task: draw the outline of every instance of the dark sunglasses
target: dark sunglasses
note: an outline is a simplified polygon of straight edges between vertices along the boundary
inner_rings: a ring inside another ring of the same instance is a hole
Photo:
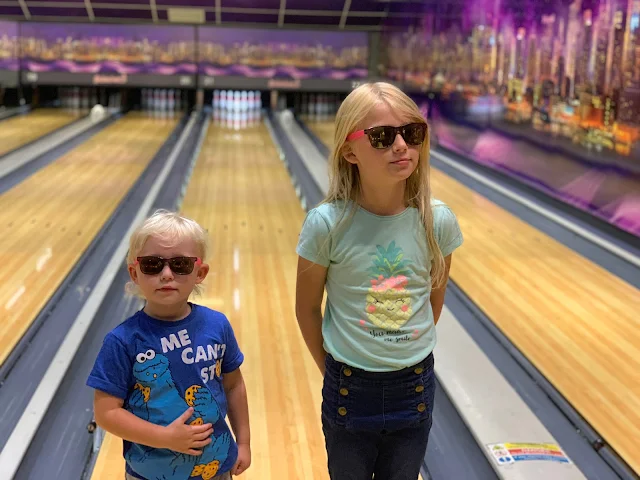
[[[155,256],[143,256],[138,258],[137,256],[136,263],[140,265],[140,269],[143,274],[150,275],[156,275],[162,272],[166,264],[168,264],[172,272],[178,275],[188,275],[192,273],[195,265],[201,263],[201,259],[197,257],[187,257],[183,256],[166,259]]]
[[[347,141],[351,141],[366,135],[368,136],[371,146],[377,149],[384,149],[390,147],[395,141],[397,135],[400,134],[408,145],[416,146],[420,145],[424,142],[428,128],[426,123],[411,123],[400,127],[386,126],[379,126],[354,132],[347,136]]]

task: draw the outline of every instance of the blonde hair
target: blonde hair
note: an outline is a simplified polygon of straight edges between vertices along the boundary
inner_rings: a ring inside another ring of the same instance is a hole
[[[356,204],[361,192],[361,188],[358,167],[345,159],[345,153],[349,147],[346,140],[347,136],[358,129],[361,123],[377,105],[384,103],[400,116],[406,117],[409,122],[427,122],[415,102],[398,88],[388,83],[379,82],[364,84],[353,90],[342,103],[336,115],[333,147],[329,160],[329,187],[326,197],[321,203],[345,202],[345,206],[334,230],[344,221],[348,200]],[[405,202],[408,206],[418,209],[425,228],[429,250],[431,254],[431,276],[433,288],[441,287],[445,280],[445,264],[443,256],[435,238],[431,200],[429,153],[430,149],[429,133],[420,149],[418,167],[406,181]],[[356,210],[352,209],[349,218],[353,216]]]
[[[132,234],[129,240],[129,248],[126,261],[128,265],[133,264],[149,238],[153,236],[160,239],[168,245],[174,245],[187,238],[192,240],[196,243],[197,253],[204,263],[208,253],[208,240],[206,231],[196,222],[175,212],[159,209],[143,222]],[[140,290],[134,282],[130,280],[125,287],[127,293],[137,296],[142,297]],[[202,292],[201,284],[194,286],[194,293],[199,296]]]

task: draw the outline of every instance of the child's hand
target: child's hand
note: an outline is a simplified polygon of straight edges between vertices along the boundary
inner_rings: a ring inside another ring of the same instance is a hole
[[[192,415],[194,409],[190,407],[179,417],[176,420],[166,427],[165,436],[165,447],[176,452],[182,453],[195,456],[203,454],[201,448],[211,443],[211,436],[213,432],[212,424],[197,425],[193,426],[184,424]]]
[[[234,466],[231,471],[232,475],[236,476],[241,474],[248,469],[251,463],[251,452],[249,444],[238,444],[238,455],[237,460]]]

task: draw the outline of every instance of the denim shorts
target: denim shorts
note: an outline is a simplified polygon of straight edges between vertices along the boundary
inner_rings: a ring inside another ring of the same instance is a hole
[[[367,372],[336,361],[330,354],[326,359],[326,370],[323,387],[322,421],[329,462],[329,473],[332,480],[370,480],[375,472],[376,480],[416,480],[425,455],[431,426],[435,392],[434,358],[432,354],[414,366],[391,372]]]

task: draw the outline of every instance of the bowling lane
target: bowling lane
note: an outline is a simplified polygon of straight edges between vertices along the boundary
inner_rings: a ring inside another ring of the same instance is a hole
[[[188,187],[182,208],[183,213],[196,219],[208,230],[211,242],[210,271],[203,296],[194,300],[222,311],[229,317],[246,358],[242,368],[247,386],[252,433],[252,467],[241,477],[246,480],[328,480],[324,442],[320,423],[321,377],[306,350],[295,316],[295,274],[297,262],[295,247],[304,215],[287,171],[281,161],[265,126],[261,125],[237,131],[211,125]],[[123,478],[122,442],[108,434],[92,476],[96,480]]]
[[[50,109],[38,109],[30,113],[18,116],[2,121],[0,128],[0,156],[20,147],[72,122],[80,117],[80,114],[73,113],[70,111],[66,111]]]
[[[577,410],[636,471],[640,472],[640,450],[633,446],[640,445],[640,340],[640,291],[436,169],[432,169],[432,184],[434,195],[451,206],[458,218],[465,237],[465,247],[456,252],[450,276],[465,292]],[[309,122],[309,126],[327,146],[333,143],[333,124]]]
[[[0,365],[6,358],[107,220],[176,126],[177,120],[152,119],[132,113],[102,130],[89,140],[47,166],[0,196],[0,228],[5,234],[0,237],[0,277],[4,281],[0,292]]]
[[[295,249],[304,214],[294,190],[288,173],[281,161],[265,126],[260,126],[238,132],[212,127],[205,150],[194,172],[182,209],[185,214],[194,217],[208,229],[212,238],[213,249],[211,259],[212,275],[207,283],[203,303],[228,314],[247,359],[243,368],[247,384],[252,427],[253,466],[246,476],[247,480],[277,479],[282,480],[327,479],[325,452],[319,417],[321,377],[309,355],[298,329],[295,313],[295,275],[297,260]]]
[[[323,142],[330,148],[333,144],[334,140],[334,125],[333,121],[314,121],[306,120],[305,123],[308,128]]]

